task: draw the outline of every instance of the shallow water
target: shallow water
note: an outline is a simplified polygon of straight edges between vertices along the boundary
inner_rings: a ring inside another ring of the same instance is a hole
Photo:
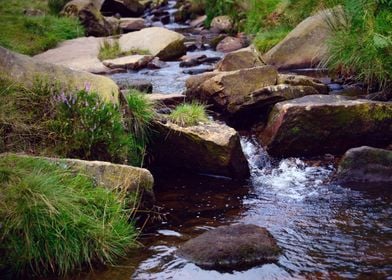
[[[361,191],[341,187],[331,182],[335,168],[332,163],[307,161],[296,158],[280,159],[271,159],[253,139],[243,137],[242,142],[243,149],[248,159],[251,170],[251,176],[246,184],[241,184],[227,179],[193,175],[177,174],[155,174],[156,181],[157,215],[151,215],[150,225],[144,228],[144,233],[140,240],[144,247],[131,252],[128,257],[121,265],[79,276],[75,279],[125,279],[311,279],[392,279],[392,193],[382,192],[369,186]],[[276,239],[283,252],[277,263],[261,265],[244,271],[221,272],[203,269],[175,255],[177,248],[187,240],[217,226],[234,223],[250,223],[266,227]],[[179,68],[179,62],[168,62],[166,67],[156,70],[146,70],[113,75],[114,79],[127,77],[152,81],[154,92],[169,93],[183,92],[188,74],[182,73],[189,68]],[[210,57],[223,55],[210,50],[200,52]],[[169,28],[179,28],[186,32],[186,25],[169,24]],[[173,7],[174,1],[170,1],[170,14],[174,12]],[[186,33],[187,39],[196,35]],[[206,67],[202,64],[194,69]]]
[[[329,182],[335,167],[328,164],[313,166],[297,158],[273,160],[250,138],[242,138],[242,144],[252,170],[252,174],[248,184],[240,185],[234,181],[202,176],[157,177],[157,204],[160,208],[161,220],[155,221],[154,226],[145,229],[146,233],[141,240],[145,247],[130,254],[129,259],[119,267],[83,276],[83,279],[356,279],[392,279],[392,195],[370,190],[361,192],[341,187]],[[276,264],[261,265],[245,271],[221,272],[203,269],[175,255],[176,249],[188,239],[217,226],[231,223],[249,223],[266,227],[273,235],[283,249],[283,253]]]

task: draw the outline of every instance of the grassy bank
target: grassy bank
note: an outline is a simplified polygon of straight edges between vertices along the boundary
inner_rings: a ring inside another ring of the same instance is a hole
[[[64,168],[40,159],[24,158],[12,156],[0,157],[0,272],[7,274],[12,278],[17,276],[21,278],[56,274],[62,275],[86,265],[91,265],[96,262],[107,263],[112,263],[118,258],[124,256],[127,250],[135,245],[136,232],[129,220],[131,212],[123,207],[123,203],[116,194],[102,188],[97,188],[92,181],[82,174],[75,174]]]
[[[101,160],[119,163],[126,163],[139,166],[143,160],[148,124],[151,120],[150,111],[153,111],[153,105],[141,94],[133,95],[134,101],[127,106],[128,112],[138,112],[126,120],[117,105],[102,101],[97,94],[88,89],[77,91],[67,91],[43,80],[36,80],[34,88],[28,89],[3,78],[0,82],[0,140],[0,150],[17,152],[22,151],[42,155],[78,158],[90,160]],[[134,129],[135,125],[144,130],[144,134],[140,136]],[[140,112],[142,105],[144,111]]]
[[[39,53],[56,46],[59,42],[84,35],[84,29],[76,19],[58,17],[56,13],[51,15],[47,0],[19,0],[7,1],[0,1],[0,45],[20,53],[31,55]],[[43,15],[33,16],[29,16],[24,14],[25,9],[33,9],[42,11]]]

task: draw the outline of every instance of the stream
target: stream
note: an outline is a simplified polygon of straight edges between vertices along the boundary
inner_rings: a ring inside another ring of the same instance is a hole
[[[270,158],[251,136],[243,136],[240,140],[251,170],[251,178],[243,184],[224,178],[199,175],[165,174],[155,174],[156,209],[158,213],[150,217],[149,226],[145,227],[140,239],[142,247],[131,252],[125,261],[114,267],[110,267],[78,276],[77,279],[118,280],[141,279],[250,279],[392,279],[392,193],[381,192],[369,186],[364,190],[343,188],[330,182],[336,166],[324,160],[317,162],[297,158],[277,159]],[[252,223],[267,228],[276,239],[283,252],[277,263],[260,265],[244,271],[225,271],[205,270],[175,255],[177,248],[187,240],[217,226],[236,223]],[[169,93],[183,92],[188,75],[184,70],[201,69],[207,65],[202,65],[191,68],[179,68],[179,62],[168,62],[164,68],[153,70],[148,69],[113,75],[113,79],[122,79],[127,78],[148,80],[153,84],[154,92]],[[198,36],[187,26],[171,23],[165,26],[182,33],[190,40]],[[209,57],[221,57],[223,54],[207,49],[187,54],[203,54]],[[175,1],[169,1],[168,11],[173,14]]]

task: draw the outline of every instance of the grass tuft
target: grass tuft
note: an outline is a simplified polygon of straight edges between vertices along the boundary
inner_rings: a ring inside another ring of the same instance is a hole
[[[123,203],[116,194],[102,188],[95,187],[92,181],[82,174],[74,174],[67,169],[41,159],[23,158],[9,155],[0,158],[0,220],[1,224],[0,231],[0,268],[9,270],[14,275],[42,276],[54,274],[61,276],[84,265],[92,265],[93,262],[112,263],[119,257],[124,256],[127,250],[135,245],[136,232],[132,224],[128,223],[131,212],[123,208]]]
[[[185,103],[177,106],[171,113],[168,118],[172,122],[184,127],[197,125],[200,123],[208,123],[209,121],[208,116],[206,112],[206,106],[202,104],[195,102],[190,103]]]
[[[141,55],[148,55],[151,53],[147,50],[139,49],[133,49],[129,51],[122,51],[118,40],[114,40],[110,41],[111,40],[104,39],[101,44],[99,52],[98,57],[101,61],[109,59],[112,59],[123,56],[140,54]]]

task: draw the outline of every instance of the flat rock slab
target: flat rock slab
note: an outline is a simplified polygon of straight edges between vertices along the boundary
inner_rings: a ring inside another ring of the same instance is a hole
[[[152,61],[154,57],[150,55],[129,55],[131,56],[126,56],[108,60],[104,60],[103,63],[106,67],[114,69],[122,68],[126,69],[137,70],[145,67],[149,64],[148,63]]]
[[[169,121],[165,122],[157,121],[154,126],[157,135],[154,142],[151,146],[156,163],[160,166],[169,166],[185,170],[196,173],[204,173],[229,177],[242,180],[249,178],[249,166],[241,148],[239,135],[234,129],[226,125],[213,122],[186,127],[182,127]]]
[[[179,104],[184,102],[185,100],[185,96],[181,94],[165,94],[157,93],[154,93],[146,95],[147,98],[157,104],[158,107],[174,107]]]
[[[12,52],[4,48],[0,47],[0,72],[5,74],[14,81],[22,84],[28,88],[31,88],[34,80],[37,76],[45,80],[59,83],[64,89],[77,90],[85,89],[86,85],[89,84],[90,88],[97,93],[102,99],[116,103],[118,103],[119,87],[109,78],[92,74],[87,72],[74,70],[64,66],[44,62],[37,58],[34,59],[30,57]]]
[[[125,31],[137,31],[142,29],[146,27],[146,24],[144,19],[142,18],[121,18],[120,21],[120,28]]]
[[[181,256],[202,267],[212,269],[238,269],[264,263],[277,261],[280,253],[280,249],[272,235],[264,228],[254,225],[245,225],[239,224],[237,225],[223,226],[206,232],[197,237],[190,240],[180,247],[178,254]]]
[[[326,153],[341,154],[351,148],[366,145],[381,147],[388,145],[392,138],[392,103],[371,101],[362,99],[350,99],[346,97],[329,95],[310,95],[298,99],[277,103],[270,114],[267,126],[259,136],[261,142],[273,156],[306,156],[321,155]]]
[[[372,184],[378,184],[389,185],[389,190],[392,185],[392,151],[390,150],[381,149],[365,146],[353,148],[345,153],[339,165],[336,177],[338,182],[343,185],[352,186],[365,183],[370,183],[370,189]]]
[[[124,51],[128,51],[138,49],[144,50],[148,50],[151,55],[156,56],[163,60],[168,60],[175,59],[180,57],[186,53],[186,48],[184,44],[184,36],[176,32],[160,27],[153,27],[147,28],[134,32],[123,35],[119,40],[121,49]]]
[[[60,44],[55,48],[34,56],[34,59],[41,62],[46,62],[67,67],[74,70],[85,71],[92,73],[107,73],[111,70],[105,66],[98,58],[100,46],[103,40],[102,38],[90,37],[83,37],[66,41]]]

